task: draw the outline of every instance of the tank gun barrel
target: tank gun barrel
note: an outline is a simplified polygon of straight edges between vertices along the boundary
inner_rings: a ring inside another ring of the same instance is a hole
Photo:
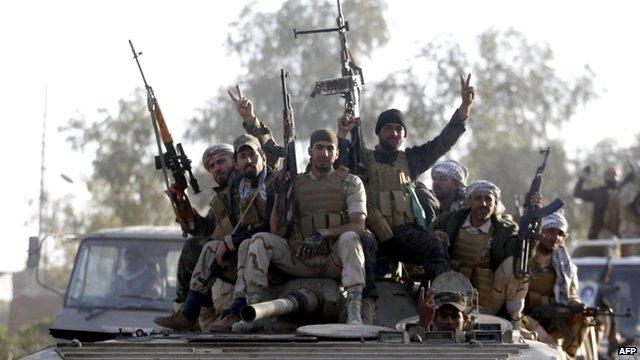
[[[240,313],[242,320],[250,322],[271,317],[281,316],[293,313],[312,313],[319,309],[322,303],[323,299],[322,295],[315,291],[306,288],[302,288],[280,298],[273,300],[254,304],[243,307]]]

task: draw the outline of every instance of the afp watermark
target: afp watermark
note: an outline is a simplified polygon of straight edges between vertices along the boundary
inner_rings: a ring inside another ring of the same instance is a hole
[[[625,346],[627,347],[622,347],[618,348],[618,355],[636,355],[638,352],[637,347],[633,346]]]

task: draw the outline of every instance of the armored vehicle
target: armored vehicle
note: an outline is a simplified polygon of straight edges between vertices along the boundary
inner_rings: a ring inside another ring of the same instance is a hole
[[[158,329],[148,332],[146,328],[134,329],[133,321],[126,326],[133,331],[122,332],[113,339],[105,341],[76,340],[59,344],[32,355],[26,359],[92,358],[97,359],[129,358],[144,359],[200,359],[207,358],[246,359],[250,358],[279,359],[311,358],[316,359],[339,358],[360,359],[381,358],[405,358],[492,359],[496,358],[545,359],[562,358],[562,353],[555,347],[525,339],[507,321],[493,316],[475,315],[474,326],[460,336],[438,332],[420,337],[415,326],[417,310],[412,284],[394,279],[379,280],[377,284],[380,297],[377,302],[376,326],[340,324],[344,321],[344,293],[337,282],[330,279],[310,278],[291,280],[272,288],[269,295],[275,299],[243,308],[242,317],[258,325],[253,333],[181,333]],[[97,321],[109,312],[128,311],[119,309],[115,308],[90,309]],[[97,312],[107,310],[103,315]],[[153,315],[149,312],[149,322]]]

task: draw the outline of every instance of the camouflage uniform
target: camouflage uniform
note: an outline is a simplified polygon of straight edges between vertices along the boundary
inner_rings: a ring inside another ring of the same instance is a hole
[[[248,302],[258,301],[263,289],[269,285],[267,276],[270,264],[289,274],[300,277],[341,277],[343,286],[350,292],[361,292],[364,284],[364,256],[358,235],[351,231],[345,232],[337,239],[327,239],[319,254],[308,258],[299,258],[294,255],[299,248],[303,239],[316,229],[337,227],[348,222],[348,216],[357,213],[366,214],[366,197],[362,183],[357,177],[348,173],[346,167],[331,172],[321,179],[315,179],[311,172],[298,175],[295,182],[295,196],[300,214],[300,219],[291,239],[287,240],[279,236],[268,233],[259,233],[254,235],[249,246],[245,271],[246,291],[248,295]]]
[[[253,190],[243,197],[240,193],[240,180],[233,183],[228,192],[223,194],[227,196],[223,202],[212,203],[213,212],[218,213],[218,217],[231,219],[228,224],[219,224],[218,231],[214,231],[213,237],[217,239],[206,243],[199,256],[190,281],[190,290],[205,294],[211,293],[213,297],[213,303],[218,314],[229,308],[233,300],[234,286],[238,277],[237,270],[237,262],[242,251],[246,251],[246,246],[242,245],[256,233],[266,231],[269,227],[268,220],[273,201],[273,195],[271,191],[266,189],[266,182],[271,173],[266,167],[261,176],[259,189]],[[220,246],[225,246],[230,250],[225,258],[225,268],[223,273],[224,281],[215,276],[211,275],[212,266],[215,262],[216,252]],[[235,233],[230,234],[241,215],[245,210],[255,191],[261,192],[256,196],[251,208],[246,213],[241,225]],[[246,254],[242,255],[246,258]]]

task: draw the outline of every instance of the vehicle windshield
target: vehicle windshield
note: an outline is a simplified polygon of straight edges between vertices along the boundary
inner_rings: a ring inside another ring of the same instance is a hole
[[[79,250],[73,273],[70,282],[68,295],[64,306],[110,309],[128,308],[171,310],[173,298],[175,294],[177,265],[182,245],[181,241],[159,241],[89,239],[83,242]]]
[[[637,285],[640,274],[640,265],[616,264],[612,266],[610,284],[620,289],[610,296],[605,296],[605,300],[610,307],[618,314],[624,314],[629,307],[634,316],[630,318],[617,318],[618,331],[626,338],[637,338],[640,331],[640,301],[640,287]],[[578,264],[578,274],[580,282],[579,293],[582,302],[591,307],[596,305],[596,299],[598,292],[602,286],[601,281],[605,265],[601,264]]]

